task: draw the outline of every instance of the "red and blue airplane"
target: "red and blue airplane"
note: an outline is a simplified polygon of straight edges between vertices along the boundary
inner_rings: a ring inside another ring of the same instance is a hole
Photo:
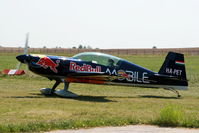
[[[47,95],[53,95],[55,94],[62,97],[77,97],[77,95],[69,91],[68,92],[69,83],[87,83],[94,84],[113,85],[117,85],[139,87],[162,88],[174,91],[179,98],[181,96],[177,90],[184,90],[188,89],[188,82],[186,77],[186,73],[184,59],[184,55],[179,53],[169,52],[162,66],[158,72],[154,72],[150,70],[120,58],[111,55],[95,52],[84,52],[76,55],[72,57],[52,56],[46,55],[33,54],[27,55],[29,54],[20,55],[16,57],[19,61],[28,65],[29,70],[37,74],[45,77],[51,80],[55,80],[56,82],[52,88],[44,88],[40,90],[42,94]],[[55,90],[58,85],[63,82],[64,84],[64,90]]]

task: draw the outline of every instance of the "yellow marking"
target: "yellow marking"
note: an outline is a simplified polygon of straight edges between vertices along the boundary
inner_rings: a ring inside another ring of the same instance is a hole
[[[36,54],[31,54],[31,56],[36,56],[40,58],[46,57],[46,55]]]

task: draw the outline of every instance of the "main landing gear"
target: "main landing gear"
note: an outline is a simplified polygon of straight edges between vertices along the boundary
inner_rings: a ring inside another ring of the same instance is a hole
[[[177,93],[177,98],[180,98],[181,96],[178,91],[172,88],[166,88],[164,89],[169,90],[175,93],[176,95]]]
[[[56,81],[51,90],[51,88],[44,88],[40,89],[40,91],[42,94],[47,96],[56,94],[57,95],[61,97],[65,97],[68,98],[73,97],[77,97],[79,96],[75,94],[69,91],[68,92],[69,83],[68,82],[64,82],[64,89],[62,90],[55,90],[57,86],[61,83],[60,81]]]

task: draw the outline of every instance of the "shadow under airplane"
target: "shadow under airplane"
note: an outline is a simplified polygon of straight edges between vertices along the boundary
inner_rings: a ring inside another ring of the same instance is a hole
[[[142,95],[138,97],[143,98],[150,98],[163,99],[180,99],[177,97],[173,97],[161,96],[147,95]]]
[[[115,101],[107,99],[107,97],[105,96],[90,96],[84,95],[80,95],[77,97],[72,97],[68,99],[71,99],[81,101],[96,102],[117,102]],[[9,96],[5,98],[44,98],[44,95],[43,95],[39,93],[29,93],[33,95],[31,96]],[[46,95],[45,97],[52,98],[59,97],[61,96],[53,95]]]

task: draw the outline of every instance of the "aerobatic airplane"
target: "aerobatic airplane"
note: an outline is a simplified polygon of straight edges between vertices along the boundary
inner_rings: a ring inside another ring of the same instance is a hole
[[[179,53],[169,52],[162,66],[158,72],[154,72],[150,70],[120,58],[111,55],[95,52],[87,52],[83,53],[80,53],[72,57],[53,56],[45,55],[33,54],[27,55],[29,54],[20,55],[16,57],[19,61],[28,65],[29,70],[37,74],[45,77],[51,80],[55,80],[56,82],[52,88],[43,88],[40,90],[42,94],[47,95],[51,95],[55,94],[62,97],[77,97],[77,95],[69,91],[68,92],[69,83],[87,83],[94,84],[113,85],[117,85],[139,87],[162,88],[174,91],[179,98],[180,96],[179,92],[175,89],[184,90],[188,89],[188,82],[186,77],[186,73],[184,59],[184,55]],[[64,90],[55,90],[58,85],[63,82],[64,84]]]

